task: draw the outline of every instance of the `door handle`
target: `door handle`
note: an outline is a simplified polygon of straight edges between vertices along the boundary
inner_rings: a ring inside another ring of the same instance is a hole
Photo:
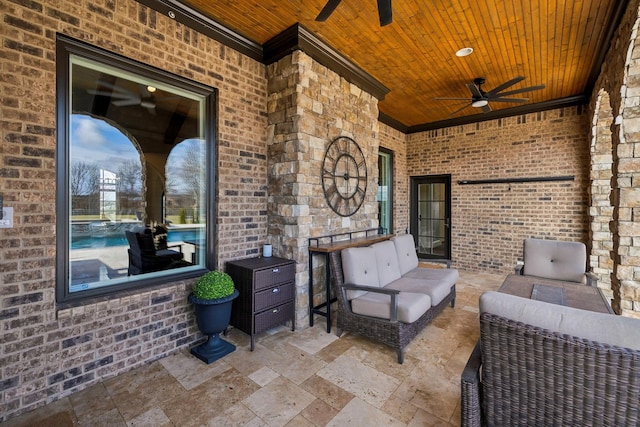
[[[446,228],[450,228],[450,218],[446,218],[445,221],[445,226]]]

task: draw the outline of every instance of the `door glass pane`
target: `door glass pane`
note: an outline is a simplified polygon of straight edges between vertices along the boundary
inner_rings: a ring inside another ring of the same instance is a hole
[[[446,186],[442,183],[421,183],[417,185],[418,233],[418,248],[420,253],[433,255],[444,256],[446,248]]]

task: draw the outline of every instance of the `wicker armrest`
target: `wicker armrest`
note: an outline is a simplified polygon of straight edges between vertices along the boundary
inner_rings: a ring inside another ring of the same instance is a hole
[[[180,253],[183,253],[182,244],[170,244],[172,245],[167,245],[167,248],[175,248],[177,247]]]
[[[597,287],[598,277],[595,273],[591,272],[587,272],[585,273],[586,279],[586,284],[589,286]]]
[[[449,270],[450,269],[452,264],[452,260],[450,259],[427,259],[429,260],[425,260],[430,263],[441,264],[446,264],[446,266]]]
[[[397,311],[398,307],[397,295],[401,292],[395,289],[391,289],[369,286],[349,284],[345,284],[341,286],[342,290],[344,301],[348,301],[346,293],[349,290],[357,290],[389,295],[391,299],[390,304],[390,322],[397,322]],[[350,304],[346,304],[346,308],[350,313],[355,314],[351,310]]]
[[[472,352],[461,376],[461,426],[479,427],[482,425],[481,412],[481,383],[480,379],[481,359],[481,351],[480,344],[478,341]]]
[[[514,269],[515,274],[518,275],[523,275],[524,264],[517,264]]]
[[[341,286],[345,290],[357,290],[378,293],[392,295],[399,294],[400,290],[383,288],[372,286],[359,285],[351,284],[345,284]]]

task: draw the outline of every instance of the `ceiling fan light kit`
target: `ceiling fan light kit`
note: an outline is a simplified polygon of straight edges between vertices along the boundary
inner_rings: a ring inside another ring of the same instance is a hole
[[[529,98],[509,98],[508,96],[531,91],[543,89],[546,85],[540,85],[511,90],[506,92],[503,91],[526,78],[522,76],[518,76],[510,80],[499,85],[493,89],[488,91],[483,91],[482,86],[486,81],[484,77],[475,78],[472,83],[465,84],[471,93],[471,98],[448,97],[440,98],[434,98],[434,100],[450,100],[467,101],[467,104],[450,114],[452,115],[456,114],[470,106],[477,108],[481,108],[484,113],[492,112],[490,102],[525,103]]]

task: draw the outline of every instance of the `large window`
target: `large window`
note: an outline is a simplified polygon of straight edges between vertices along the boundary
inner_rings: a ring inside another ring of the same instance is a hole
[[[61,36],[58,40],[58,70],[57,215],[57,296],[58,302],[73,301],[198,275],[213,264],[214,216],[214,124],[212,119],[215,94],[213,89]]]
[[[380,146],[378,160],[378,190],[377,194],[378,210],[378,216],[379,226],[384,233],[393,233],[393,152]]]

